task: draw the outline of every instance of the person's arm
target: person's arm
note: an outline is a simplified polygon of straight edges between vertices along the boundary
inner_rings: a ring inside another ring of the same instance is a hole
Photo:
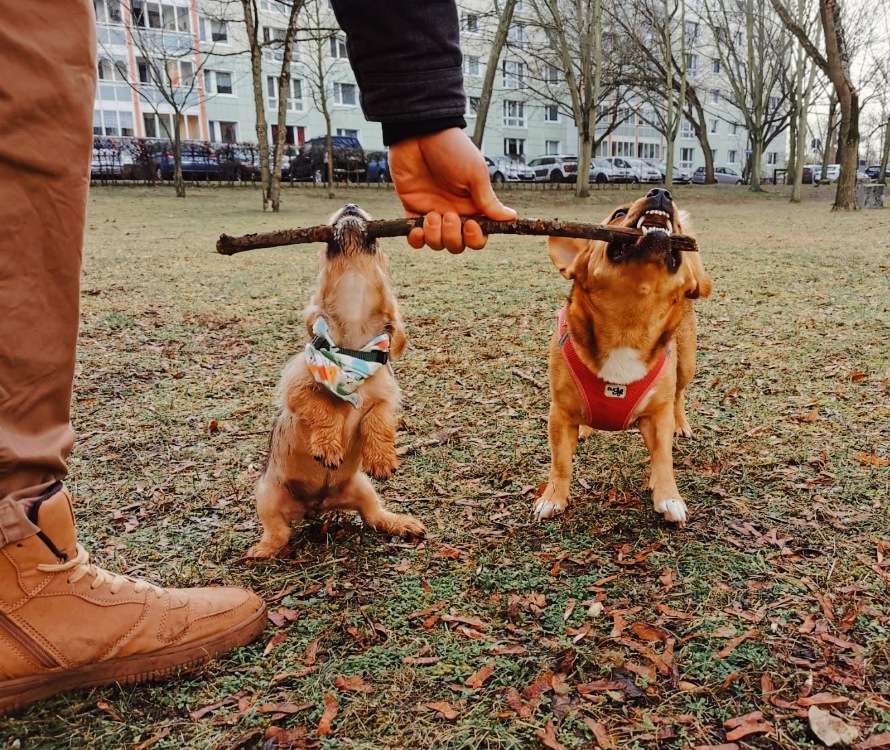
[[[499,201],[491,186],[487,164],[482,155],[463,130],[465,103],[457,10],[454,0],[331,0],[338,22],[347,35],[347,50],[361,93],[362,107],[367,120],[382,122],[384,144],[390,146],[389,165],[395,187],[407,215],[425,215],[424,227],[412,230],[407,240],[415,249],[427,245],[434,249],[461,252],[465,247],[482,248],[487,240],[476,220],[461,221],[460,215],[484,214],[494,220],[512,220],[517,214]]]
[[[408,138],[426,135],[452,127],[464,128],[465,103],[457,10],[453,0],[333,0],[332,5],[339,24],[347,35],[347,50],[361,94],[361,103],[366,119],[382,123],[384,144],[389,145]]]

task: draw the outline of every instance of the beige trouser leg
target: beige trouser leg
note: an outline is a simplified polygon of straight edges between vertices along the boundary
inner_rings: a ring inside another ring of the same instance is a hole
[[[31,501],[65,476],[73,438],[69,417],[78,323],[79,279],[92,141],[91,127],[96,71],[95,24],[90,0],[59,0],[55,2],[0,1],[0,231],[0,547],[31,535],[37,530],[25,515]]]

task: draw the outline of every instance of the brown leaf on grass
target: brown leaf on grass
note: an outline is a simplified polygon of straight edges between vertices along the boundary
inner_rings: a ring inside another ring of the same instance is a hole
[[[577,684],[575,689],[583,695],[594,692],[615,691],[623,691],[625,683],[615,680],[600,679],[592,682]]]
[[[109,716],[116,721],[123,722],[122,716],[106,701],[101,700],[96,702],[96,707],[101,711]]]
[[[489,649],[489,653],[496,655],[524,655],[528,653],[526,647],[519,645],[509,645],[507,646],[496,646]]]
[[[653,682],[656,678],[657,673],[654,667],[640,664],[630,660],[629,660],[624,663],[624,668],[631,672],[639,675],[649,682]]]
[[[544,729],[536,731],[536,735],[540,740],[544,746],[550,750],[566,750],[565,746],[558,742],[556,738],[555,729],[552,721],[548,721]]]
[[[238,700],[243,696],[240,694],[236,694],[206,705],[189,713],[190,718],[194,721],[198,721],[219,708],[225,706],[237,704]]]
[[[616,746],[615,742],[604,725],[584,715],[581,719],[593,735],[597,746],[605,750],[614,750]]]
[[[683,621],[690,621],[696,618],[694,615],[674,609],[664,604],[656,604],[656,610],[669,619],[675,619]]]
[[[890,747],[890,732],[885,732],[880,734],[874,735],[861,742],[854,744],[851,750],[872,750],[876,748],[886,748]]]
[[[485,630],[490,626],[478,617],[468,617],[456,615],[445,614],[440,617],[441,621],[450,624],[464,624],[476,629]]]
[[[421,657],[407,656],[402,659],[403,664],[419,666],[427,666],[435,664],[441,661],[441,657],[435,656]]]
[[[447,443],[448,441],[460,431],[461,427],[455,427],[451,428],[444,428],[431,433],[427,436],[419,439],[410,444],[402,446],[396,449],[396,454],[402,456],[424,447],[428,447]]]
[[[496,665],[495,661],[490,661],[474,673],[466,680],[465,685],[471,688],[480,688],[491,676],[495,669]]]
[[[859,382],[867,378],[867,374],[855,367],[849,374],[849,379],[853,382]]]
[[[291,715],[312,708],[314,704],[309,702],[298,704],[287,702],[277,703],[263,704],[256,708],[257,712],[263,714],[284,714]]]
[[[576,605],[576,601],[574,598],[570,598],[567,602],[563,615],[563,621],[568,621],[572,614],[574,610]]]
[[[674,573],[670,567],[666,567],[659,576],[659,580],[663,588],[667,591],[673,588],[675,582],[674,579]]]
[[[315,671],[315,666],[307,667],[301,670],[284,672],[274,675],[269,682],[273,685],[289,679],[300,679]]]
[[[331,733],[332,724],[339,711],[339,703],[336,696],[331,693],[326,693],[323,698],[324,704],[324,709],[318,725],[317,732],[319,736],[326,736]]]
[[[529,718],[533,713],[535,707],[523,701],[518,691],[515,688],[511,687],[505,691],[505,698],[509,707],[514,711],[519,718]]]
[[[314,666],[316,662],[320,639],[316,639],[308,644],[304,653],[303,662],[306,667]]]
[[[282,633],[278,633],[269,640],[263,652],[263,656],[267,656],[279,646],[286,640],[286,635]]]
[[[268,746],[268,741],[275,740],[274,748],[286,748],[305,747],[305,743],[307,732],[306,726],[301,725],[290,728],[286,728],[271,726],[265,731],[265,738],[267,742],[264,748]]]
[[[843,696],[839,696],[826,692],[820,692],[810,696],[801,698],[797,700],[798,705],[804,707],[826,705],[838,705],[847,703],[849,699]]]
[[[670,674],[670,667],[661,656],[660,656],[649,647],[645,645],[628,638],[617,638],[617,642],[635,651],[653,663],[660,674],[665,675]]]
[[[447,720],[453,720],[457,718],[459,714],[448,701],[441,701],[439,702],[433,702],[424,704],[424,706],[434,711]]]
[[[751,629],[740,635],[729,640],[723,648],[716,654],[717,658],[722,659],[726,658],[742,643],[755,635],[757,631],[755,629]]]
[[[287,608],[279,608],[275,610],[269,610],[267,613],[267,618],[277,627],[282,627],[286,624],[295,620],[299,617],[299,612],[295,610]]]
[[[666,641],[672,636],[667,631],[660,627],[643,622],[636,622],[631,625],[631,629],[636,636],[645,641]]]
[[[626,626],[626,622],[623,616],[620,612],[612,612],[611,616],[613,620],[613,626],[609,637],[616,638],[621,636]]]
[[[764,720],[763,714],[759,711],[755,711],[741,716],[730,719],[724,722],[724,727],[732,731],[727,732],[726,738],[730,743],[753,734],[771,733],[774,729],[772,724]]]
[[[343,691],[369,693],[374,689],[365,682],[360,675],[348,676],[339,675],[335,679],[334,684],[336,688]]]
[[[171,729],[165,729],[133,747],[133,750],[148,750],[171,733]]]
[[[885,467],[890,466],[890,456],[880,456],[862,451],[855,453],[854,456],[862,465],[868,465],[876,467]]]
[[[846,746],[852,744],[859,736],[858,728],[833,715],[829,712],[821,709],[816,705],[810,705],[807,714],[810,727],[814,734],[827,746],[842,745]]]
[[[698,745],[693,747],[693,750],[739,750],[739,745],[735,743],[723,743],[716,745]]]

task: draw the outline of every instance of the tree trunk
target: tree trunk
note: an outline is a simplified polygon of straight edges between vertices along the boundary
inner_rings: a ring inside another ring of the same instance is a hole
[[[828,122],[827,123],[825,141],[823,145],[823,150],[820,177],[820,182],[826,179],[828,165],[830,162],[830,155],[834,132],[836,128],[837,102],[837,97],[831,96],[829,102]]]
[[[878,180],[881,184],[887,185],[887,170],[888,162],[890,162],[890,116],[887,117],[884,128],[883,147],[880,168],[880,172]]]
[[[503,11],[500,17],[488,59],[479,102],[472,140],[481,151],[482,149],[483,138],[495,80],[497,74],[500,57],[507,38],[517,0],[506,0]]]
[[[749,189],[754,192],[762,192],[763,188],[761,183],[762,173],[763,141],[758,137],[752,139],[752,149],[749,179]]]
[[[846,132],[840,146],[841,153],[840,166],[840,173],[833,208],[837,210],[853,210],[857,208],[856,197],[856,180],[858,169],[859,131],[859,98],[856,90],[848,89],[839,93],[842,122],[846,121],[847,125]]]
[[[185,197],[186,193],[182,170],[182,150],[180,117],[178,112],[173,112],[174,128],[174,179],[175,193],[177,197]]]
[[[702,149],[705,162],[705,184],[715,184],[714,161],[712,151],[710,147],[707,129],[707,124],[704,109],[694,89],[690,89],[688,99],[695,111],[695,117],[691,109],[687,112],[688,118],[693,127],[693,130]]]
[[[579,197],[588,197],[590,193],[589,186],[590,167],[593,151],[593,139],[590,126],[586,123],[585,130],[580,136],[579,143],[578,171],[576,178],[576,195]]]
[[[262,63],[262,49],[258,35],[258,15],[254,0],[241,0],[242,9],[250,55],[252,82],[256,120],[256,132],[259,154],[260,177],[262,205],[263,211],[267,210],[269,203],[269,177],[270,173],[269,158],[268,125],[265,110]]]
[[[327,196],[330,200],[334,198],[334,164],[332,142],[332,132],[331,117],[326,105],[323,111],[326,126],[325,141],[325,149],[327,165],[327,174],[326,178],[327,186]]]
[[[798,131],[798,119],[795,115],[800,104],[796,104],[792,107],[793,113],[789,123],[788,154],[785,165],[786,171],[785,184],[788,184],[789,178],[793,183],[793,176],[796,172]]]

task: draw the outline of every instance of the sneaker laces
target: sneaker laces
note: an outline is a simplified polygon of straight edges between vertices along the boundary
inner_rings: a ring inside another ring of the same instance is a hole
[[[110,584],[110,590],[112,594],[116,594],[124,584],[132,584],[136,593],[140,593],[150,589],[160,593],[160,588],[145,581],[110,572],[90,563],[89,554],[81,545],[76,545],[77,554],[72,560],[57,564],[38,564],[37,568],[42,572],[51,573],[59,573],[68,572],[68,583],[75,583],[89,574],[93,579],[89,587],[94,590],[106,584]]]

